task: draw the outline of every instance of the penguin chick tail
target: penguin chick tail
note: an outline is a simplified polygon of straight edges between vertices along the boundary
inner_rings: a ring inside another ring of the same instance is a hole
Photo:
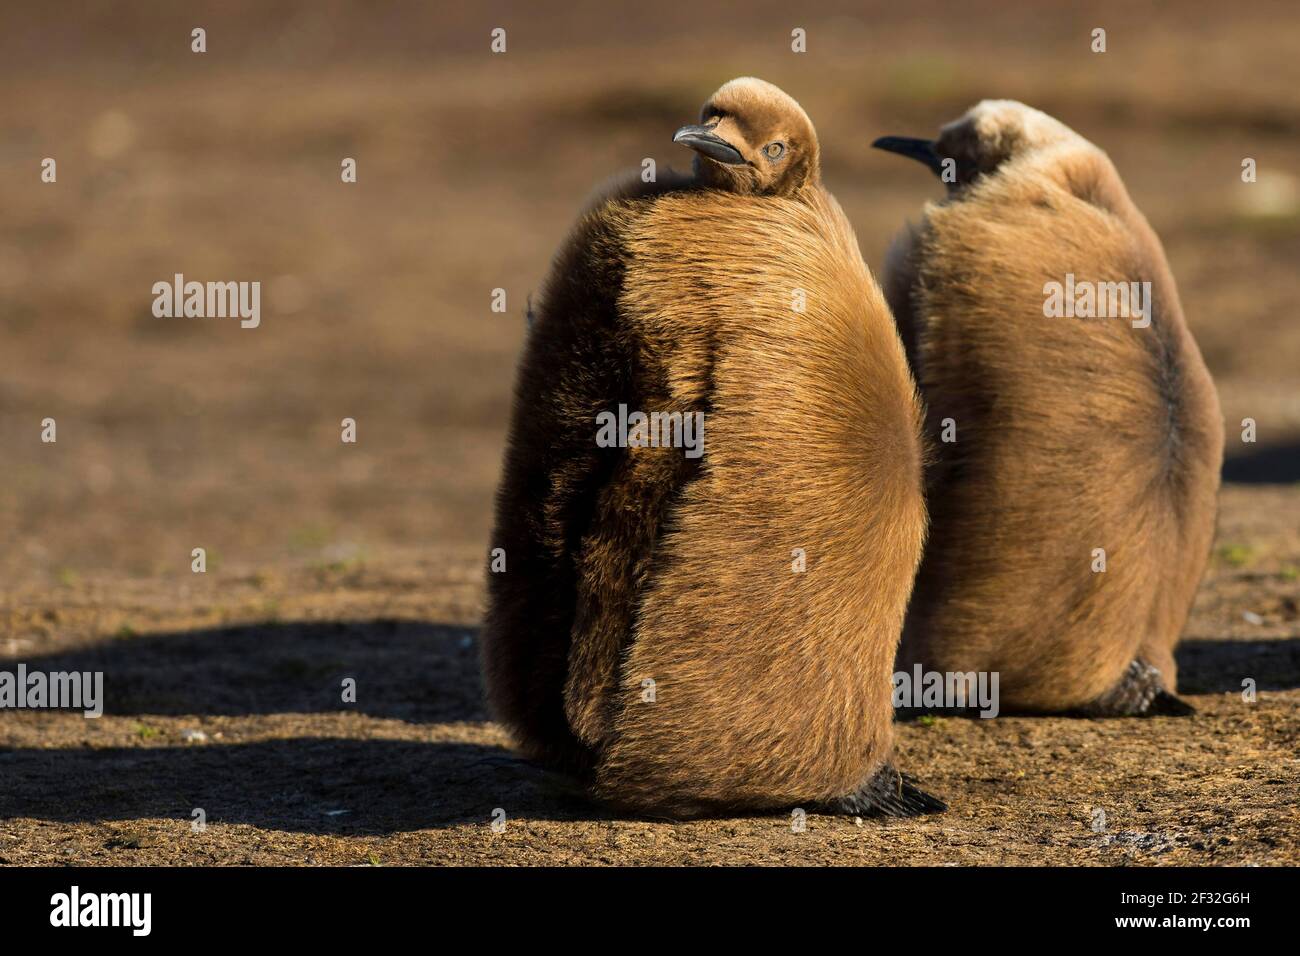
[[[904,818],[946,812],[949,806],[942,800],[921,789],[914,778],[900,772],[888,762],[866,783],[852,794],[830,802],[825,806],[829,812],[868,817],[883,817]]]
[[[1132,660],[1118,683],[1105,694],[1074,712],[1080,716],[1096,718],[1117,717],[1153,717],[1157,716],[1184,717],[1196,713],[1196,708],[1164,689],[1161,675],[1158,669],[1140,660]]]
[[[1186,701],[1164,690],[1159,690],[1143,715],[1149,717],[1155,716],[1180,717],[1192,716],[1197,713],[1197,709]]]

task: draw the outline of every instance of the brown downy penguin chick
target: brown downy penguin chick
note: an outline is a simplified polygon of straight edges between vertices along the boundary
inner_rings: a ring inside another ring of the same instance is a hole
[[[1161,243],[1129,197],[1108,156],[1061,123],[1015,101],[984,101],[945,128],[936,141],[886,137],[873,145],[919,159],[938,174],[952,170],[946,200],[927,206],[920,227],[906,231],[891,251],[885,283],[927,405],[927,438],[936,459],[926,475],[931,533],[905,626],[899,666],[944,672],[998,671],[1003,709],[1112,715],[1192,712],[1178,697],[1173,652],[1204,569],[1213,536],[1224,427],[1213,383],[1186,325]]]
[[[679,130],[674,140],[697,151],[694,177],[618,186],[588,209],[554,263],[521,364],[492,545],[506,550],[508,571],[490,575],[482,659],[489,700],[526,755],[579,774],[598,796],[623,807],[665,816],[823,804],[845,812],[909,815],[944,808],[892,769],[891,668],[924,532],[918,404],[896,329],[840,208],[820,186],[817,140],[805,112],[779,88],[748,78],[727,83],[705,104],[700,123]],[[696,426],[694,448],[629,431],[624,448],[597,444],[600,415],[664,413]]]

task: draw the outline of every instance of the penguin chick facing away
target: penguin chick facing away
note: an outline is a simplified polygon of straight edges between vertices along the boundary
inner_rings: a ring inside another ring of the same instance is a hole
[[[1191,713],[1177,697],[1174,655],[1213,537],[1224,427],[1212,380],[1186,325],[1161,243],[1129,197],[1108,156],[1063,124],[1015,101],[984,101],[944,129],[935,141],[886,136],[873,145],[919,159],[937,173],[953,170],[946,200],[927,205],[920,227],[905,231],[891,251],[884,281],[927,406],[926,434],[935,459],[926,476],[931,532],[907,617],[899,664],[942,672],[999,671],[1002,708],[1101,715]],[[1069,312],[1057,297],[1075,295]]]
[[[505,549],[508,571],[489,574],[482,661],[489,703],[527,756],[580,776],[597,796],[630,810],[663,816],[824,805],[848,813],[907,815],[944,809],[892,768],[891,672],[924,533],[919,406],[896,329],[837,202],[820,186],[817,140],[810,120],[794,100],[770,84],[748,78],[725,84],[704,106],[700,123],[680,129],[674,140],[696,151],[694,176],[617,184],[585,212],[553,263],[519,370],[492,547]],[[624,448],[597,444],[598,417],[620,409],[702,422],[696,451],[629,433]]]

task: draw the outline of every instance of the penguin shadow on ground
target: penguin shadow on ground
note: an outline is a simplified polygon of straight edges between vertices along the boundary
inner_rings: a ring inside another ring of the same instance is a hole
[[[198,808],[210,823],[243,823],[263,828],[319,834],[379,834],[489,822],[498,806],[512,818],[590,820],[608,817],[569,781],[540,769],[500,747],[470,743],[340,737],[335,721],[320,737],[302,735],[304,715],[353,712],[417,724],[487,721],[478,669],[477,629],[407,621],[376,620],[348,622],[287,622],[121,638],[62,653],[0,661],[0,669],[12,671],[21,660],[30,672],[102,671],[105,715],[139,717],[146,728],[148,715],[265,716],[258,731],[274,730],[281,719],[288,732],[284,738],[247,742],[132,746],[111,748],[78,746],[88,734],[70,735],[70,746],[0,749],[0,820],[25,817],[64,822],[97,822],[158,817],[190,821]],[[356,703],[342,702],[344,679],[356,680]]]
[[[1185,694],[1210,694],[1242,691],[1244,680],[1252,680],[1259,691],[1282,691],[1300,688],[1300,637],[1259,640],[1223,639],[1200,639],[1183,641],[1176,650],[1179,692]]]
[[[1300,443],[1251,447],[1251,450],[1226,457],[1222,471],[1222,480],[1226,483],[1255,484],[1280,484],[1300,482]]]

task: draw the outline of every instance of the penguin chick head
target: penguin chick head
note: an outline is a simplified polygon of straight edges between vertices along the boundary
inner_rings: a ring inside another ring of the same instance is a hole
[[[1010,161],[1035,152],[1070,143],[1087,144],[1073,130],[1047,114],[1012,100],[983,100],[958,119],[943,126],[936,140],[894,136],[881,137],[871,144],[876,148],[897,153],[922,162],[944,181],[950,194],[955,193]]]
[[[697,181],[704,185],[741,194],[790,196],[820,180],[818,141],[809,117],[794,99],[774,85],[750,76],[731,80],[714,93],[702,107],[699,124],[684,126],[676,132],[673,140],[696,151],[694,165]]]

